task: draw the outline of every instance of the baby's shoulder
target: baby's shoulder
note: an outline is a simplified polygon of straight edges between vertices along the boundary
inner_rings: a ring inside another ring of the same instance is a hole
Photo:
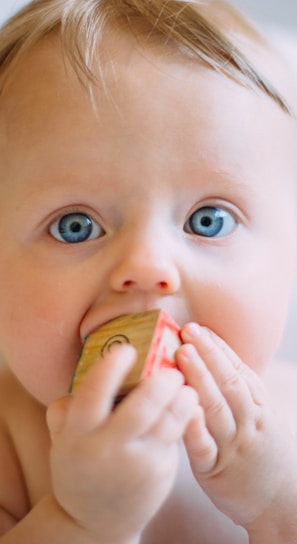
[[[34,433],[38,436],[45,425],[45,407],[43,407],[29,394],[19,382],[10,369],[2,364],[0,364],[0,432],[10,438],[13,443],[17,446],[24,443],[28,442],[28,437]]]
[[[272,363],[266,370],[263,376],[264,383],[266,383],[269,388],[277,387],[279,390],[278,384],[285,384],[293,388],[297,381],[297,362],[277,360]]]
[[[18,420],[22,417],[22,413],[26,410],[26,406],[31,403],[28,393],[26,392],[12,373],[9,368],[2,363],[0,363],[0,426],[8,429],[12,425],[14,420]]]
[[[18,455],[17,446],[15,441],[18,423],[18,415],[19,413],[19,422],[22,416],[19,410],[18,391],[17,383],[6,369],[1,366],[0,369],[0,530],[1,534],[7,529],[14,525],[17,520],[22,518],[28,510],[28,499],[24,484],[24,480],[21,467],[20,459]]]
[[[21,519],[33,505],[47,492],[49,478],[48,455],[50,442],[45,419],[45,408],[35,401],[31,395],[24,389],[8,368],[0,365],[0,526],[3,516],[3,511],[9,512],[13,519]]]

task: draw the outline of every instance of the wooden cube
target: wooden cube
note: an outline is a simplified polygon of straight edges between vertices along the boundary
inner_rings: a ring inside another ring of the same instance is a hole
[[[83,376],[94,362],[104,358],[114,347],[122,343],[130,343],[136,348],[138,355],[137,360],[121,386],[115,401],[118,402],[142,380],[163,367],[174,368],[176,365],[174,360],[176,351],[181,344],[179,327],[168,314],[160,310],[153,310],[146,312],[126,315],[113,320],[107,323],[86,338],[71,386],[71,392],[75,391]]]

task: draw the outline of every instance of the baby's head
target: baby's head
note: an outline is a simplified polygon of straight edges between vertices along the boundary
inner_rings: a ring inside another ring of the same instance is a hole
[[[70,2],[66,0],[33,0],[6,25],[2,31],[0,42],[0,63],[3,75],[13,69],[14,62],[46,36],[52,34],[59,36],[65,53],[82,80],[92,82],[99,75],[104,85],[103,68],[113,63],[113,55],[118,45],[120,36],[136,40],[145,49],[154,50],[159,55],[180,58],[181,62],[191,59],[220,72],[247,86],[260,90],[270,96],[285,110],[289,107],[285,99],[279,91],[282,87],[274,74],[276,67],[276,59],[265,40],[260,35],[237,10],[223,0],[133,0],[78,0]],[[272,84],[276,78],[277,86]]]
[[[180,326],[193,320],[214,330],[251,366],[260,372],[273,355],[282,333],[296,269],[296,131],[294,86],[287,69],[265,41],[236,12],[223,2],[190,2],[149,0],[36,0],[5,26],[0,37],[1,90],[0,99],[0,230],[1,236],[0,281],[0,344],[3,355],[25,387],[45,404],[67,391],[84,337],[106,321],[124,314],[159,308],[168,311]]]

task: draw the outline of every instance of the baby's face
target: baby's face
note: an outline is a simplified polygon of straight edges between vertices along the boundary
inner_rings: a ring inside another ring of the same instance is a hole
[[[57,46],[50,42],[37,47],[15,71],[0,101],[0,246],[0,344],[2,353],[24,385],[44,404],[67,392],[84,337],[105,322],[119,315],[156,308],[165,309],[180,325],[193,320],[214,330],[254,369],[261,371],[271,358],[281,336],[296,267],[296,218],[294,184],[295,168],[292,137],[294,122],[269,99],[253,92],[197,64],[182,64],[128,47],[120,49],[115,58],[113,75],[108,81],[108,96],[100,89],[93,91],[97,115],[88,96],[68,66],[67,75]]]

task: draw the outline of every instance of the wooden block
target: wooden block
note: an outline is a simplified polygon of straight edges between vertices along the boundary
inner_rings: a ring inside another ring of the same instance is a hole
[[[176,351],[181,344],[178,326],[170,316],[160,309],[147,312],[125,315],[107,323],[86,338],[71,386],[71,392],[75,390],[85,373],[94,362],[104,358],[114,347],[122,343],[130,343],[135,347],[138,353],[137,361],[127,376],[118,393],[116,400],[117,403],[143,379],[162,367],[174,368],[176,365],[174,360]]]

